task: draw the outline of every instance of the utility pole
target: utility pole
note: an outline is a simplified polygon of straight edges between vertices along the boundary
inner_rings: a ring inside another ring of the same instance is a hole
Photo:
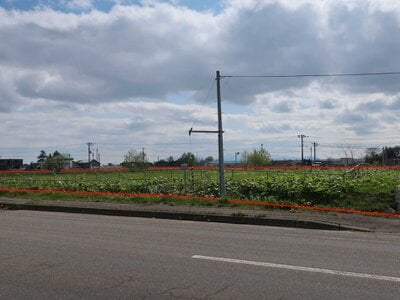
[[[237,156],[241,153],[239,152],[235,152],[235,166],[237,163]]]
[[[314,152],[314,157],[313,161],[315,164],[316,160],[316,148],[319,144],[317,142],[313,142]]]
[[[386,155],[385,147],[382,147],[382,166],[386,165],[385,164],[385,153]]]
[[[88,147],[88,166],[90,170],[91,166],[91,155],[92,151],[91,150],[91,146],[95,145],[91,142],[87,142],[86,144]]]
[[[219,169],[220,197],[224,197],[226,193],[226,190],[224,176],[224,163],[223,142],[223,137],[222,118],[221,97],[220,79],[221,79],[220,71],[216,71],[217,91],[217,95],[218,117],[218,139],[219,161]]]
[[[193,127],[189,131],[189,136],[193,133],[218,133],[218,153],[219,159],[218,157],[219,163],[219,187],[220,197],[224,197],[226,195],[226,191],[224,175],[224,164],[223,141],[223,133],[224,133],[222,125],[222,119],[221,96],[221,92],[220,81],[222,77],[220,74],[220,71],[216,71],[217,94],[217,98],[218,120],[218,131],[204,130],[193,130]]]
[[[303,141],[305,137],[309,137],[303,134],[299,134],[298,137],[299,138],[301,139],[301,162],[303,166],[304,164],[304,141]]]
[[[142,151],[142,155],[143,167],[143,171],[145,168],[145,150],[143,146]]]

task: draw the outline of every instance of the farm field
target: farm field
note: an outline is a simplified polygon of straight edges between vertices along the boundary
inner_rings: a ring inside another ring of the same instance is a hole
[[[227,198],[263,201],[274,203],[284,203],[301,205],[334,207],[372,211],[391,212],[396,209],[395,190],[400,183],[400,169],[394,168],[303,168],[269,168],[257,170],[251,169],[228,169],[225,174],[227,193]],[[178,169],[157,169],[133,172],[127,171],[100,172],[102,171],[63,173],[0,172],[0,187],[39,190],[52,190],[106,192],[137,193],[184,195],[212,197],[218,197],[218,171],[214,169],[193,169],[185,171]],[[134,197],[124,201],[135,201]]]

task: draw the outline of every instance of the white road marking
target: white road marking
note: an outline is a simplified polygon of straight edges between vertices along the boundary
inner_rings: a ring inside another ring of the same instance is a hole
[[[400,282],[400,277],[394,277],[378,275],[352,272],[334,270],[317,268],[310,267],[306,267],[291,265],[279,264],[273,263],[252,261],[237,259],[217,257],[205,256],[199,255],[195,255],[191,257],[194,259],[199,259],[213,261],[233,263],[250,265],[267,267],[299,271],[319,273],[335,275],[354,277],[367,279],[382,280],[396,282]]]

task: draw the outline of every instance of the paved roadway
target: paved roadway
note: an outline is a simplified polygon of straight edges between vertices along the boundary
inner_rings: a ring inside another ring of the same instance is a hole
[[[322,231],[210,223],[71,214],[27,211],[0,211],[0,299],[124,299],[294,299],[400,299],[400,235]]]

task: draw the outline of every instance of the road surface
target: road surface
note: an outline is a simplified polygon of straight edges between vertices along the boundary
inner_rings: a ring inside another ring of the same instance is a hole
[[[321,231],[257,226],[103,216],[27,211],[0,211],[0,299],[108,299],[112,298],[127,299],[328,299],[398,299],[400,295],[400,235],[389,234]]]

